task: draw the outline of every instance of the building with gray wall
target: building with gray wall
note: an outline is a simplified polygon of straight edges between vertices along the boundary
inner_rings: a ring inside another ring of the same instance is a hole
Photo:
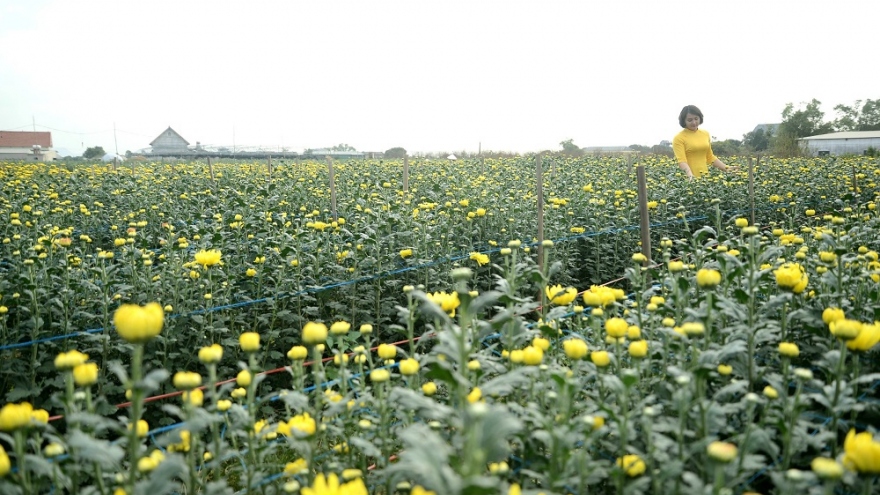
[[[880,131],[849,131],[845,132],[838,132],[807,137],[798,140],[799,145],[813,156],[863,155],[870,148],[880,151]]]
[[[169,126],[169,127],[150,143],[153,154],[166,154],[185,153],[189,152],[188,146],[189,144],[184,138]]]

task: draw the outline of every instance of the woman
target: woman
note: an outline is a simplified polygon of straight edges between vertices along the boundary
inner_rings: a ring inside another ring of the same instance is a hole
[[[734,171],[736,167],[729,167],[714,155],[711,148],[710,135],[707,131],[698,129],[703,122],[703,114],[696,106],[687,105],[682,110],[679,116],[679,122],[683,130],[677,134],[673,140],[673,151],[679,167],[684,171],[690,180],[708,173],[708,164],[726,172]]]

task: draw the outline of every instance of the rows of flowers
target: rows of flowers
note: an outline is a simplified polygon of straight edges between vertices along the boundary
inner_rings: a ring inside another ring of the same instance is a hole
[[[684,184],[663,179],[672,166],[660,160],[650,165],[654,220],[677,222],[658,232],[652,261],[637,253],[638,233],[533,244],[533,236],[533,195],[471,207],[484,191],[527,182],[528,162],[487,163],[501,179],[475,179],[461,192],[471,197],[412,213],[416,193],[438,201],[451,190],[440,178],[456,170],[454,164],[422,164],[418,169],[439,171],[406,194],[383,184],[340,186],[339,203],[348,207],[335,224],[284,209],[253,210],[302,195],[281,189],[321,176],[317,164],[278,170],[265,187],[226,189],[224,212],[235,211],[236,191],[254,203],[231,221],[156,200],[156,219],[140,220],[135,212],[113,205],[101,214],[110,225],[42,223],[46,204],[64,179],[86,180],[78,169],[25,167],[7,182],[3,215],[8,214],[0,293],[7,403],[0,410],[0,491],[34,493],[57,490],[109,493],[250,491],[320,493],[685,493],[728,490],[769,492],[850,490],[871,493],[880,469],[880,445],[872,436],[877,419],[878,284],[880,277],[873,161],[772,163],[758,169],[759,226],[725,212],[745,209],[744,178]],[[635,224],[634,190],[611,188],[631,182],[620,163],[592,159],[550,167],[547,177],[570,175],[549,193],[548,238]],[[394,269],[432,260],[421,255],[461,255],[459,261],[346,285],[360,271]],[[103,175],[100,195],[124,182],[163,180],[119,172]],[[100,333],[20,347],[13,344],[89,328],[100,325]],[[624,290],[590,286],[593,278],[625,272]],[[804,171],[798,195],[779,186],[792,165]],[[256,176],[260,166],[230,166],[214,172],[219,181],[236,174]],[[386,194],[384,216],[359,217],[376,194]],[[286,298],[280,295],[336,282],[338,289]],[[205,171],[189,164],[169,171],[203,181]],[[50,193],[22,196],[23,184],[43,185]],[[113,223],[128,216],[128,225],[125,237],[115,237]],[[137,200],[120,191],[114,205]],[[146,398],[175,390],[165,401]],[[316,186],[308,191],[321,198],[327,190]],[[327,253],[350,246],[345,257]],[[572,182],[587,173],[593,183]],[[423,243],[399,242],[423,236]]]
[[[402,190],[401,162],[357,162],[336,164],[337,212],[333,220],[326,164],[313,162],[276,164],[270,176],[264,163],[215,164],[213,177],[204,163],[148,164],[130,168],[0,163],[0,291],[0,335],[3,341],[0,380],[7,401],[27,398],[40,405],[63,383],[45,379],[53,355],[76,346],[96,357],[103,373],[109,362],[127,354],[110,336],[112,312],[123,302],[159,301],[169,316],[167,330],[147,356],[152,364],[165,368],[194,365],[194,355],[180,351],[217,343],[231,348],[240,332],[261,330],[268,341],[283,347],[293,345],[303,324],[314,319],[367,322],[393,334],[402,286],[422,284],[431,292],[449,287],[448,267],[464,265],[476,270],[475,287],[489,290],[494,282],[490,263],[496,262],[505,239],[518,238],[534,248],[537,226],[534,160],[512,159],[462,162],[413,161],[408,192]],[[545,238],[558,240],[554,258],[564,266],[557,282],[573,285],[600,283],[618,276],[639,242],[635,182],[620,157],[544,160]],[[762,219],[792,228],[809,208],[842,210],[844,203],[864,208],[876,188],[877,162],[865,159],[829,160],[763,160],[757,167],[755,199]],[[720,223],[749,207],[747,174],[715,176],[696,185],[680,180],[670,158],[646,157],[655,243],[663,236],[679,238],[700,225]],[[123,388],[102,375],[97,389],[114,403],[124,402]],[[264,370],[284,365],[284,354],[272,353],[259,357]],[[235,353],[220,363],[221,376],[229,376],[242,356]],[[59,337],[88,329],[91,334],[71,340]],[[222,258],[195,258],[202,251],[222,253]]]

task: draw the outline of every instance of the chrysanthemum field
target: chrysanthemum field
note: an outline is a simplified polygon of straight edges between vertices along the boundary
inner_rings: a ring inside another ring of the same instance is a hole
[[[651,259],[641,253],[636,176],[621,157],[543,158],[543,242],[539,241],[535,159],[410,161],[406,183],[401,161],[335,162],[332,187],[327,163],[143,163],[132,166],[0,163],[0,493],[150,494],[176,493],[427,494],[509,494],[876,493],[880,488],[880,268],[879,165],[875,158],[763,158],[755,167],[754,198],[749,195],[746,158],[729,159],[740,171],[686,182],[670,158],[644,155],[651,227]]]

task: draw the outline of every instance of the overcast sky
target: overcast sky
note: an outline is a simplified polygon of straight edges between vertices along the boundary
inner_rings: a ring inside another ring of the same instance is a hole
[[[880,0],[500,1],[182,1],[0,0],[0,130],[51,130],[55,146],[79,154],[84,147],[99,145],[113,152],[115,124],[119,151],[143,149],[169,125],[192,144],[287,147],[295,151],[347,143],[363,151],[381,151],[398,145],[413,151],[497,150],[530,151],[559,148],[560,141],[571,138],[579,146],[653,145],[678,133],[677,114],[685,104],[697,104],[706,116],[703,128],[719,139],[740,138],[758,123],[778,122],[785,104],[819,99],[830,120],[835,104],[880,98],[877,33],[870,25],[880,17]]]

